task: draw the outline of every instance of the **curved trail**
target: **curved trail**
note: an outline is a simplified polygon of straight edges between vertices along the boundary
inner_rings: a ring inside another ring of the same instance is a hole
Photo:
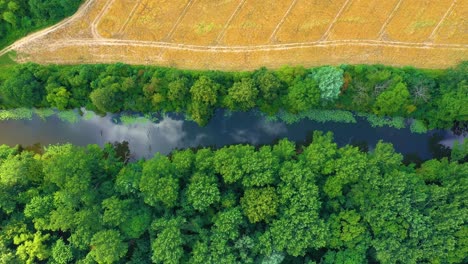
[[[96,17],[91,24],[91,26],[92,36],[96,39],[104,39],[99,33],[97,27],[101,20],[104,15],[108,13],[108,12],[115,0],[108,0],[103,8]]]
[[[74,15],[62,21],[55,25],[50,27],[31,34],[21,39],[6,47],[0,51],[0,56],[5,54],[12,50],[36,39],[40,38],[60,29],[65,26],[78,19],[85,15],[88,10],[97,0],[86,0]]]

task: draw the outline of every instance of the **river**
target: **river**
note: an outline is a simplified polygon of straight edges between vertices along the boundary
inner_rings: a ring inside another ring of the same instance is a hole
[[[195,147],[209,146],[218,148],[227,145],[242,143],[248,143],[256,145],[275,143],[278,139],[287,138],[298,143],[309,143],[313,130],[332,131],[336,142],[341,146],[348,144],[359,145],[364,149],[372,149],[379,140],[392,143],[398,152],[412,156],[417,156],[423,160],[438,157],[437,151],[448,151],[444,146],[450,146],[454,141],[463,138],[453,135],[449,130],[430,131],[424,134],[412,134],[409,129],[398,129],[386,127],[374,128],[365,120],[357,117],[357,123],[353,124],[327,122],[321,123],[305,120],[289,125],[282,122],[272,122],[253,112],[237,113],[227,116],[219,110],[205,127],[201,127],[192,121],[186,121],[182,116],[169,114],[156,123],[152,122],[140,123],[127,125],[122,123],[114,122],[116,115],[108,115],[104,117],[96,116],[89,119],[82,118],[76,123],[64,122],[54,115],[44,121],[35,116],[30,120],[12,120],[0,122],[0,144],[6,144],[12,146],[19,144],[26,146],[38,143],[42,145],[69,143],[82,146],[93,144],[103,145],[107,142],[117,142],[128,141],[133,158],[150,158],[157,152],[167,154],[176,149]]]

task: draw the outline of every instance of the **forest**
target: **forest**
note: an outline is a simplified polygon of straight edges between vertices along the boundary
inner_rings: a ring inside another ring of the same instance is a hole
[[[68,16],[72,15],[78,8],[82,0],[0,0],[0,49],[6,46],[16,40],[24,36],[30,32],[53,24]]]
[[[178,150],[167,156],[159,154],[148,160],[129,161],[125,144],[79,147],[71,145],[52,145],[34,152],[22,147],[0,146],[0,263],[282,263],[466,263],[468,254],[468,230],[466,224],[468,217],[468,142],[454,149],[448,158],[428,160],[420,165],[402,163],[403,156],[395,151],[390,143],[379,142],[373,150],[365,152],[354,146],[337,147],[332,134],[315,131],[310,144],[298,145],[283,138],[275,144],[255,147],[250,145],[232,145],[216,150],[208,148]]]
[[[62,110],[82,107],[102,113],[127,111],[140,113],[171,112],[183,113],[201,125],[206,125],[215,109],[222,108],[232,111],[246,111],[255,108],[269,115],[274,115],[280,112],[298,114],[315,109],[347,110],[384,116],[412,118],[422,121],[427,128],[452,128],[459,131],[466,131],[468,126],[468,105],[465,100],[468,96],[468,61],[454,68],[445,70],[425,70],[408,67],[398,68],[379,65],[344,65],[337,67],[330,66],[311,68],[285,66],[277,70],[269,70],[264,68],[250,72],[192,71],[150,66],[132,66],[123,64],[62,66],[52,65],[47,66],[29,63],[12,66],[0,79],[0,109],[21,108],[55,108]]]

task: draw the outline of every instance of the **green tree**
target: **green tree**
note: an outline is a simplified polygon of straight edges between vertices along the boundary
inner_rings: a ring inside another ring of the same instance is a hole
[[[62,239],[58,239],[52,248],[52,257],[55,262],[60,264],[64,264],[68,263],[73,260],[73,255],[71,247],[68,245],[66,245]]]
[[[89,253],[92,257],[97,263],[114,263],[121,259],[127,252],[127,246],[124,242],[119,232],[115,230],[102,230],[93,235],[91,242],[92,249]]]
[[[325,246],[328,231],[323,220],[319,216],[319,210],[321,206],[319,199],[318,187],[315,184],[315,178],[312,172],[300,163],[289,162],[285,162],[282,167],[280,173],[281,181],[278,191],[279,195],[279,219],[273,220],[267,231],[260,238],[264,253],[270,254],[274,250],[280,252],[284,251],[293,256],[300,256],[304,255],[307,249],[317,249]]]
[[[245,187],[260,187],[271,184],[275,183],[277,180],[277,173],[279,166],[279,160],[273,153],[269,146],[262,146],[258,151],[249,153],[251,155],[244,155],[241,159],[241,165],[244,175],[242,183]]]
[[[44,235],[39,232],[34,233],[36,234],[22,234],[18,237],[16,237],[14,243],[18,245],[16,254],[18,255],[20,259],[24,261],[25,263],[30,264],[35,263],[37,260],[42,261],[48,258],[50,254],[50,250],[47,246],[46,242],[50,237],[49,233]]]
[[[312,74],[313,79],[317,82],[321,93],[321,98],[326,101],[332,101],[337,99],[340,93],[340,90],[344,83],[343,75],[344,71],[339,68],[328,66],[319,68],[315,73]]]
[[[434,128],[439,127],[448,128],[453,125],[454,120],[464,121],[468,120],[468,106],[466,103],[466,99],[468,96],[468,83],[465,81],[463,81],[447,90],[435,101],[435,107],[430,113],[431,117],[430,122],[430,128]]]
[[[110,112],[112,113],[120,111],[121,106],[119,105],[118,100],[116,93],[112,88],[108,87],[106,88],[101,88],[93,90],[90,95],[90,98],[92,102],[98,110],[105,113],[106,112]]]
[[[376,101],[374,105],[374,113],[381,115],[399,115],[406,114],[407,107],[409,106],[410,100],[410,95],[404,83],[399,83],[394,87],[385,91],[378,96]]]
[[[236,145],[238,146],[233,146],[225,147],[215,152],[214,163],[214,168],[216,172],[220,174],[223,178],[224,182],[228,184],[234,183],[242,179],[244,174],[242,167],[244,161],[243,160],[244,157],[251,157],[254,152],[254,148],[251,146]]]
[[[192,100],[199,103],[209,106],[213,106],[217,103],[218,99],[218,93],[220,89],[220,85],[215,82],[206,76],[202,75],[193,85],[190,89],[190,93],[192,96]]]
[[[6,105],[12,107],[36,107],[41,106],[42,101],[45,94],[43,86],[43,80],[36,77],[37,72],[40,67],[35,64],[28,63],[26,64],[21,64],[15,67],[12,74],[12,77],[7,79],[0,87],[0,94]]]
[[[188,186],[187,195],[188,201],[193,207],[195,209],[199,211],[204,211],[213,204],[220,201],[220,192],[217,185],[217,180],[215,176],[206,175],[199,173],[195,173],[190,179],[190,183]]]
[[[320,99],[320,91],[316,82],[313,79],[307,78],[304,81],[296,82],[291,86],[289,87],[289,91],[287,97],[288,104],[289,108],[293,113],[297,113],[301,112],[317,107],[319,103]]]
[[[65,110],[68,106],[71,93],[67,91],[65,87],[61,87],[53,89],[52,93],[49,93],[46,98],[47,100],[51,105],[51,106],[56,107],[60,110]]]
[[[181,219],[157,219],[152,225],[152,229],[156,231],[156,238],[152,242],[152,259],[153,263],[179,263],[182,257],[184,252],[182,247],[183,245],[183,239],[182,234],[180,230]]]
[[[252,108],[256,105],[256,100],[259,92],[253,79],[249,78],[242,78],[242,80],[238,82],[235,82],[231,88],[229,88],[227,97],[226,98],[226,104],[229,109],[234,110],[239,109],[243,111],[248,110]]]
[[[186,109],[189,97],[189,83],[188,79],[183,77],[183,78],[178,79],[173,81],[168,84],[168,98],[172,104],[173,108],[176,112],[180,112]]]
[[[244,213],[248,218],[251,223],[263,221],[269,222],[270,219],[277,214],[278,202],[278,198],[276,194],[275,189],[271,187],[267,187],[263,188],[247,189],[241,199],[241,203]]]
[[[169,209],[175,206],[178,198],[179,186],[178,180],[174,174],[174,168],[168,158],[159,154],[157,154],[143,165],[143,173],[140,182],[140,190],[142,193],[146,203],[152,206],[156,206],[160,202]]]
[[[267,103],[271,103],[277,100],[281,94],[281,92],[284,87],[281,81],[274,72],[269,71],[264,69],[258,71],[255,75],[255,82],[259,89],[260,93],[260,97]]]

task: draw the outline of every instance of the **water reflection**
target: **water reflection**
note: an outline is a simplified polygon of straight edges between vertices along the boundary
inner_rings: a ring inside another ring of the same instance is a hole
[[[70,142],[77,145],[97,144],[102,145],[108,142],[120,142],[127,141],[133,155],[137,157],[152,157],[156,151],[166,154],[175,149],[204,146],[219,147],[230,144],[249,143],[257,145],[273,143],[282,138],[287,138],[301,144],[309,141],[313,130],[333,131],[336,142],[340,145],[352,144],[364,151],[372,150],[380,138],[384,141],[393,143],[397,151],[406,154],[411,154],[407,160],[418,161],[440,155],[435,147],[440,142],[448,146],[452,145],[454,140],[460,140],[464,137],[457,137],[448,131],[433,131],[426,134],[412,134],[409,129],[377,128],[372,128],[366,121],[358,119],[358,123],[354,124],[330,123],[323,124],[310,121],[304,121],[291,125],[280,122],[271,122],[253,112],[235,113],[226,117],[222,111],[218,111],[206,127],[200,127],[192,121],[185,121],[182,116],[174,115],[166,116],[156,123],[151,122],[128,125],[114,122],[115,116],[110,115],[103,117],[96,116],[88,120],[83,119],[73,124],[61,121],[56,117],[50,117],[45,122],[36,117],[32,120],[12,121],[0,122],[0,144],[29,146],[39,142],[44,145]]]

